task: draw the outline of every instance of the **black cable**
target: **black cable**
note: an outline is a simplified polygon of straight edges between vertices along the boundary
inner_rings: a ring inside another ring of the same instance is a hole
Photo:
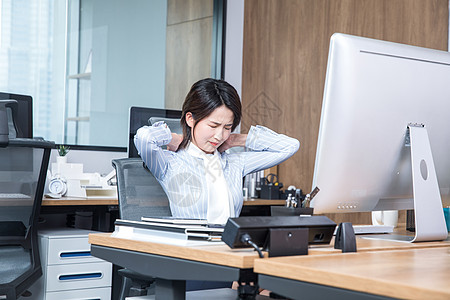
[[[256,244],[251,240],[251,236],[247,233],[245,233],[241,236],[240,241],[251,246],[258,252],[260,258],[264,258],[264,256],[262,252]]]

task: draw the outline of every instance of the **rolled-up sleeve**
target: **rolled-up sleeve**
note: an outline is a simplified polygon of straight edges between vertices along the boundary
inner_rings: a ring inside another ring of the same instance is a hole
[[[300,142],[296,139],[282,134],[279,134],[266,127],[257,125],[250,128],[246,141],[246,150],[248,151],[243,153],[244,163],[243,176],[256,171],[267,169],[283,162],[297,152],[300,146]]]
[[[162,121],[160,121],[151,126],[144,126],[138,129],[134,139],[134,143],[139,154],[149,169],[157,179],[161,179],[166,173],[168,161],[168,151],[162,149],[161,147],[170,143],[172,136],[171,132],[167,125]]]

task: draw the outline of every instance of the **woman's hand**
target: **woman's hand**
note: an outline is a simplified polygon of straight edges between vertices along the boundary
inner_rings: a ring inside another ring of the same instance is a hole
[[[230,134],[230,135],[226,141],[218,148],[218,151],[222,153],[223,152],[233,147],[241,147],[245,146],[245,143],[247,138],[247,134]]]
[[[183,139],[183,136],[179,134],[173,133],[172,134],[172,139],[169,144],[165,145],[167,146],[167,150],[175,152],[177,150]]]

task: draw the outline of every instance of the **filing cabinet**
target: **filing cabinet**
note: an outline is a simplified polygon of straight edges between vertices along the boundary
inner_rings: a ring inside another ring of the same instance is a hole
[[[94,232],[86,230],[66,228],[61,229],[41,230],[39,232],[40,254],[43,274],[41,278],[29,289],[32,294],[32,298],[20,298],[32,300],[79,299],[84,299],[107,300],[111,299],[111,290],[112,264],[90,255],[90,245],[88,242],[88,234]]]

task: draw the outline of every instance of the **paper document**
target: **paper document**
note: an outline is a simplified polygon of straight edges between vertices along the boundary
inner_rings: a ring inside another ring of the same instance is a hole
[[[207,225],[207,220],[205,219],[189,219],[185,218],[165,217],[145,217],[145,216],[141,218],[142,221],[149,222],[153,222],[170,224],[189,225]]]
[[[221,236],[223,232],[223,228],[211,228],[204,225],[189,225],[169,224],[153,222],[146,222],[123,220],[116,220],[115,225],[115,230],[112,236],[124,238],[141,240],[179,245],[189,245],[198,244],[192,242],[201,242],[202,246],[206,242],[210,244],[214,244],[221,241]]]

